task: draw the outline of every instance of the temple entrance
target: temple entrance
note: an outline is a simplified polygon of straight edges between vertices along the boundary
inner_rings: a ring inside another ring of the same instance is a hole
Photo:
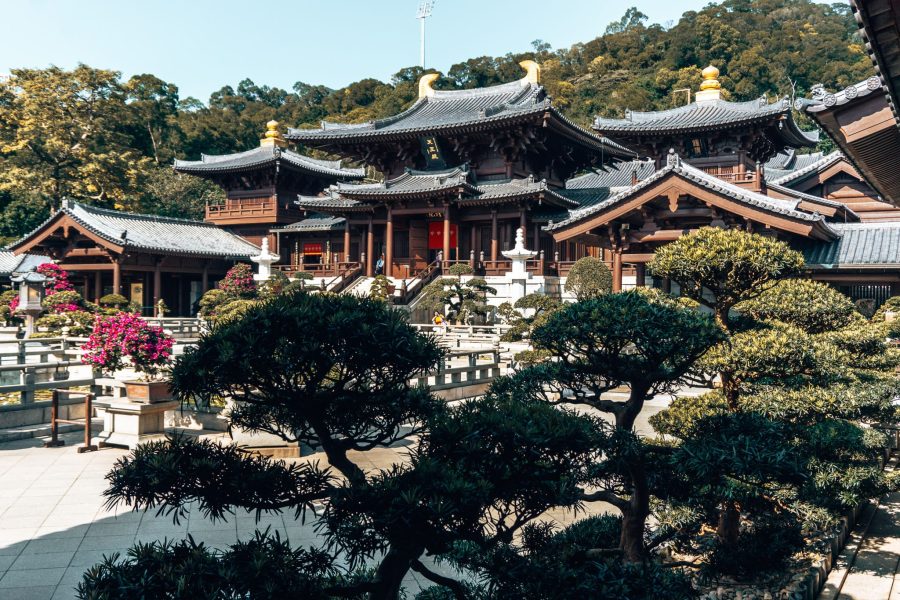
[[[411,220],[409,224],[409,257],[411,261],[411,272],[415,274],[420,272],[428,265],[429,231],[426,221]]]

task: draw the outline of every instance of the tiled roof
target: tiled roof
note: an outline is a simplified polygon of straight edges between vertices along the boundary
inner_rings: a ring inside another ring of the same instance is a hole
[[[725,195],[735,200],[766,211],[805,221],[825,223],[822,215],[814,215],[797,209],[798,201],[781,200],[754,192],[724,181],[684,162],[675,153],[670,153],[667,165],[636,185],[613,194],[604,199],[571,211],[566,219],[552,224],[546,229],[554,230],[566,227],[607,209],[631,197],[669,174],[674,173],[708,189]]]
[[[632,187],[632,175],[636,173],[638,181],[651,177],[656,170],[654,160],[632,160],[634,161],[621,162],[605,170],[596,170],[568,180],[566,184],[566,190],[607,188],[617,188]]]
[[[242,238],[212,224],[182,219],[130,213],[84,205],[65,199],[60,209],[33,232],[11,245],[14,249],[49,225],[61,215],[67,215],[95,235],[117,245],[142,251],[228,258],[243,258],[258,254],[260,249]]]
[[[463,199],[462,202],[489,202],[520,197],[531,197],[539,195],[553,205],[571,208],[577,207],[578,203],[550,188],[545,180],[537,181],[530,177],[526,179],[516,179],[493,182],[485,182],[478,185],[477,196]]]
[[[297,201],[295,202],[300,208],[310,210],[327,210],[329,209],[343,211],[372,211],[372,205],[356,200],[343,198],[334,190],[330,190],[329,195],[321,196],[299,196]]]
[[[321,215],[316,215],[284,227],[271,230],[281,232],[303,232],[330,231],[343,229],[346,221],[344,218]]]
[[[596,118],[592,128],[605,135],[625,134],[634,135],[664,133],[681,133],[729,128],[735,126],[764,122],[774,122],[786,117],[786,125],[779,132],[792,146],[806,146],[814,144],[817,140],[817,135],[802,132],[790,117],[791,105],[787,97],[770,104],[764,97],[747,102],[730,102],[722,100],[712,100],[694,103],[664,111],[648,112],[627,111],[625,119]]]
[[[863,223],[833,224],[832,226],[841,236],[831,242],[807,243],[803,250],[807,265],[822,268],[831,268],[859,266],[864,267],[893,266],[900,265],[900,223],[886,222],[882,223]]]
[[[51,259],[47,256],[32,254],[27,254],[17,255],[10,251],[0,251],[0,275],[4,276],[8,276],[13,273],[34,271],[40,264],[51,262]]]
[[[844,155],[839,151],[836,151],[824,156],[820,153],[810,155],[804,160],[795,162],[796,167],[777,177],[770,177],[772,174],[767,171],[767,179],[770,184],[787,185],[801,180],[818,172],[828,168],[832,165],[844,159]]]
[[[475,192],[477,188],[469,182],[470,173],[466,167],[456,167],[448,169],[433,171],[420,171],[409,169],[397,178],[380,183],[368,184],[339,184],[332,188],[343,196],[350,197],[384,196],[409,194],[432,193],[441,191],[462,189],[471,192]]]
[[[342,179],[362,179],[365,175],[365,169],[343,169],[341,161],[328,161],[313,158],[271,145],[273,146],[262,146],[243,152],[225,155],[201,155],[201,160],[197,161],[175,160],[174,167],[176,171],[193,174],[202,174],[233,171],[245,171],[280,162],[312,174]]]
[[[578,138],[597,149],[603,149],[609,156],[630,157],[635,156],[633,152],[608,139],[601,138],[571,122],[554,108],[550,98],[542,86],[524,79],[501,85],[477,89],[445,91],[433,90],[431,95],[420,98],[408,109],[394,116],[359,124],[342,124],[323,121],[319,129],[288,129],[287,139],[306,143],[332,141],[351,138],[416,137],[427,132],[436,133],[452,131],[457,129],[502,123],[550,112]]]
[[[855,216],[856,214],[846,204],[836,201],[805,193],[793,189],[777,183],[767,182],[767,187],[778,192],[791,196],[791,197],[834,208],[842,209]]]

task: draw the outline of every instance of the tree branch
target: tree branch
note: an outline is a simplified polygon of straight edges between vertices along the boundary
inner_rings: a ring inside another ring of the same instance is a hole
[[[582,493],[581,500],[588,502],[601,501],[611,504],[621,510],[625,510],[628,506],[628,501],[607,490],[601,490],[590,494],[586,493]]]
[[[446,587],[452,591],[457,600],[467,600],[468,596],[468,592],[462,583],[454,579],[441,575],[430,570],[419,560],[411,563],[411,569],[419,573],[436,584]]]

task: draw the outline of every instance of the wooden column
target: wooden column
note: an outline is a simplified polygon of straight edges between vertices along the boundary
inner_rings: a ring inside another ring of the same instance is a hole
[[[350,236],[350,229],[349,218],[345,219],[344,236],[343,240],[344,246],[343,252],[344,254],[344,262],[350,262],[351,259],[350,254],[351,241]]]
[[[618,292],[622,291],[622,255],[621,250],[615,250],[613,253],[613,273],[612,292]]]
[[[443,210],[443,260],[446,261],[450,260],[450,204],[445,202]]]
[[[94,274],[94,290],[93,288],[94,295],[94,300],[96,304],[99,304],[99,300],[102,295],[102,272],[98,270]]]
[[[523,229],[523,236],[527,241],[527,223],[526,210],[523,206],[520,210],[519,228]]]
[[[366,276],[371,278],[374,274],[373,268],[374,260],[373,262],[374,244],[374,228],[372,218],[370,216],[368,223],[366,241]]]
[[[531,249],[536,251],[540,251],[540,225],[537,223],[533,223],[533,245]]]
[[[671,293],[671,279],[667,278],[663,278],[662,280],[661,287],[662,291],[666,293]]]
[[[113,286],[112,293],[121,295],[122,290],[121,287],[121,265],[119,259],[113,259]]]
[[[201,284],[201,289],[203,293],[207,292],[209,287],[208,269],[208,265],[204,265],[202,273]]]
[[[643,263],[638,263],[635,265],[636,277],[636,287],[646,287],[646,265]]]
[[[392,208],[389,204],[386,208],[386,228],[385,232],[386,238],[385,264],[384,269],[384,274],[389,277],[393,277],[393,229]]]
[[[83,278],[83,298],[88,302],[90,298],[89,278],[86,273]]]
[[[162,296],[161,283],[161,261],[157,260],[154,267],[153,276],[153,295],[154,311],[155,309],[155,305]]]
[[[497,211],[492,209],[491,214],[491,255],[490,260],[495,263],[498,259],[498,224]]]

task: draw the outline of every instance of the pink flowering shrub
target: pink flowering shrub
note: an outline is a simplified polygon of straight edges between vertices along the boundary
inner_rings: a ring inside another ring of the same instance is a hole
[[[241,263],[231,268],[226,274],[224,278],[218,283],[218,288],[230,296],[236,299],[253,299],[256,295],[256,284],[253,278],[253,270],[249,265]]]
[[[19,296],[17,295],[10,300],[9,305],[10,311],[11,313],[15,313],[19,305],[20,301]]]
[[[73,291],[74,287],[68,279],[68,273],[62,269],[55,263],[43,263],[37,267],[36,271],[40,274],[45,276],[48,280],[45,284],[45,291],[47,296],[52,295],[58,292],[69,291]]]
[[[128,358],[136,370],[150,376],[156,376],[169,361],[174,341],[161,327],[151,325],[135,314],[122,312],[111,316],[98,316],[95,322],[93,332],[86,343],[82,346],[84,363],[97,366],[109,373],[126,367]]]

